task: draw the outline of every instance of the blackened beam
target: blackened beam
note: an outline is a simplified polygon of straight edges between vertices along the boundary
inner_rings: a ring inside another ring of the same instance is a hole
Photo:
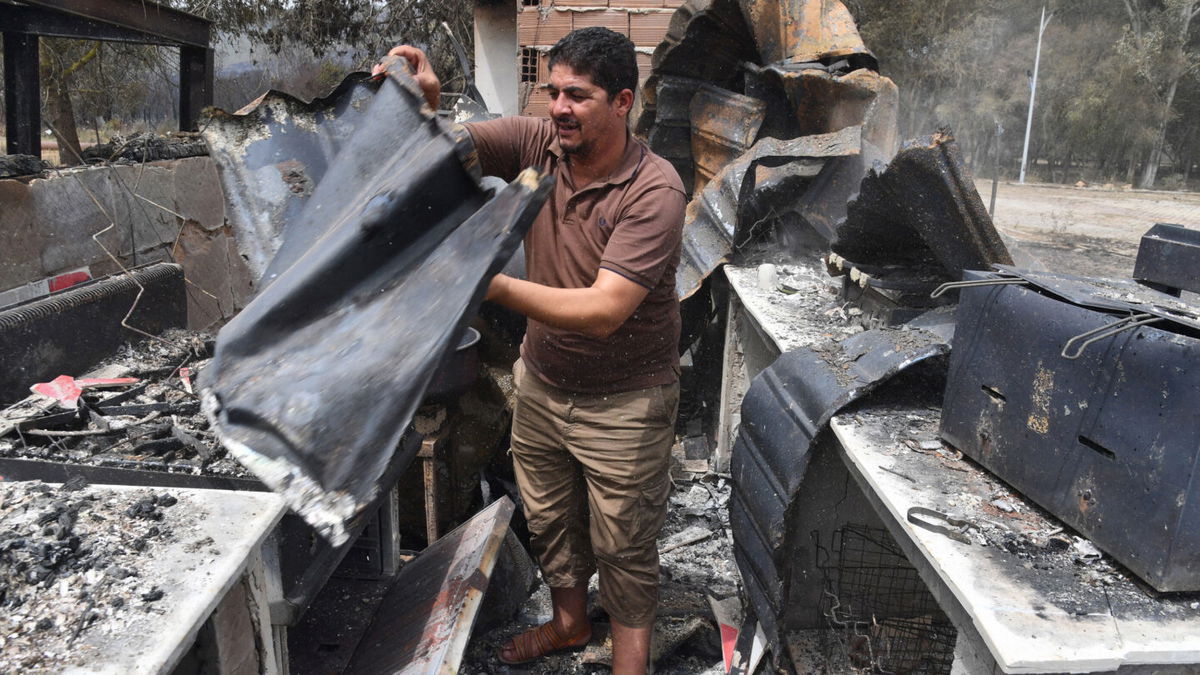
[[[157,35],[96,20],[81,18],[75,15],[33,7],[0,4],[0,24],[5,27],[6,32],[22,33],[50,37],[112,41],[146,44],[156,44],[176,46],[178,42]]]
[[[40,93],[38,47],[39,38],[35,36],[5,31],[3,36],[4,74],[7,154],[24,154],[41,157],[40,138]]]
[[[211,38],[211,22],[195,15],[166,7],[147,0],[24,0],[25,4],[52,11],[92,20],[148,34],[175,44],[207,47]]]
[[[202,109],[212,105],[213,97],[214,50],[206,47],[184,46],[180,50],[180,91],[179,128],[183,131],[197,131]]]

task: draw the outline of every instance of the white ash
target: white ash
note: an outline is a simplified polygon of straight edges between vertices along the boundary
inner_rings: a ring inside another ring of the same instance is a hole
[[[158,549],[186,531],[187,506],[177,506],[178,499],[165,489],[115,490],[84,486],[81,482],[55,487],[33,480],[29,482],[0,482],[0,619],[0,672],[57,672],[78,659],[72,646],[84,635],[95,633],[122,633],[139,621],[152,620],[156,606],[172,590],[158,585],[155,575],[146,572]]]

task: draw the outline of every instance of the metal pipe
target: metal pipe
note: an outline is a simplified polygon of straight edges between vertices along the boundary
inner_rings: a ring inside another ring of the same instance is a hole
[[[1053,16],[1053,12],[1047,19],[1045,6],[1043,6],[1039,27],[1038,41],[1035,56],[1035,64],[1031,80],[1031,94],[1027,118],[1027,122],[1019,181],[1020,185],[1025,183],[1030,138],[1040,61],[1040,55],[1043,33]]]

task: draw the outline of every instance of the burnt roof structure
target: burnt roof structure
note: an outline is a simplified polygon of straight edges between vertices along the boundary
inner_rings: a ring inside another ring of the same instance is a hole
[[[213,93],[213,51],[210,46],[212,29],[210,20],[144,0],[0,0],[0,24],[3,28],[4,72],[7,152],[40,156],[40,126],[39,40],[41,36],[128,42],[178,47],[180,51],[180,130],[195,130],[203,107],[211,105]]]

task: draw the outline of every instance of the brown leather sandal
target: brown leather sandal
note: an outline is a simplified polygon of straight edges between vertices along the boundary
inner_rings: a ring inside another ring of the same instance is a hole
[[[499,661],[507,665],[523,664],[553,653],[567,651],[577,651],[584,648],[590,642],[592,633],[590,624],[573,636],[563,637],[551,621],[517,635],[497,651]],[[509,651],[516,656],[510,660],[505,658],[504,651]]]

